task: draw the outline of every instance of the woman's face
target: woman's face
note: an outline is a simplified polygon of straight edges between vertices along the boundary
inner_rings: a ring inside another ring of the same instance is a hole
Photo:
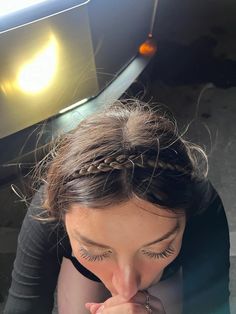
[[[104,284],[114,297],[118,294],[129,300],[134,295],[140,290],[146,289],[159,281],[165,267],[173,261],[180,251],[185,224],[185,216],[161,209],[146,201],[135,198],[125,203],[103,209],[84,208],[76,204],[71,206],[70,210],[65,217],[65,223],[74,255],[81,264],[97,276]]]

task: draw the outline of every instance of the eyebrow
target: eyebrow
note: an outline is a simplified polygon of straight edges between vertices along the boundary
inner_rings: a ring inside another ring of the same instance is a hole
[[[179,228],[179,222],[177,221],[175,226],[169,231],[161,237],[160,238],[149,243],[143,246],[145,247],[150,246],[163,241],[169,238],[177,232]]]
[[[179,227],[179,222],[177,221],[176,225],[169,231],[165,234],[159,238],[151,242],[144,245],[143,246],[143,247],[147,247],[163,241],[169,238],[178,231]],[[73,230],[75,235],[83,242],[90,245],[105,249],[110,249],[112,248],[108,246],[103,244],[98,243],[90,239],[85,236],[81,235],[77,230]]]

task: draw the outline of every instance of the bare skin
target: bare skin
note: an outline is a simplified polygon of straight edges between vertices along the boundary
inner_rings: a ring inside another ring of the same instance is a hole
[[[146,297],[142,291],[149,289],[150,293],[150,303],[154,313],[165,313],[164,307],[156,289],[165,267],[174,260],[180,251],[186,220],[184,215],[177,214],[157,207],[150,203],[134,197],[133,199],[125,203],[105,209],[100,209],[84,208],[76,204],[72,205],[65,217],[65,223],[74,255],[82,265],[88,269],[96,275],[110,292],[112,297],[107,299],[104,303],[100,304],[88,303],[87,308],[92,314],[133,313],[147,313],[145,306]]]

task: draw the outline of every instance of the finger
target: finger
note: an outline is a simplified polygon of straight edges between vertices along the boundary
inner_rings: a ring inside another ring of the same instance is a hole
[[[104,307],[106,308],[122,304],[127,302],[128,300],[119,295],[115,295],[117,296],[114,296],[108,299],[104,302]]]
[[[106,308],[122,304],[131,302],[134,303],[145,304],[146,300],[146,295],[142,292],[144,291],[138,291],[138,292],[135,296],[130,299],[126,299],[123,297],[119,295],[114,296],[106,300],[104,303],[105,308]]]
[[[147,301],[147,293],[149,296],[149,304],[151,308],[156,310],[161,313],[165,313],[165,311],[162,303],[160,299],[151,295],[146,291],[138,291],[138,293],[133,297],[129,300],[125,299],[121,296],[119,295],[112,297],[108,299],[104,302],[104,309],[109,309],[116,306],[124,304],[128,304],[132,303],[133,304],[137,304],[141,305],[143,309],[145,309],[147,313],[147,311],[145,308]],[[99,313],[94,312],[91,314],[97,314]],[[105,313],[103,310],[102,313],[104,312]]]
[[[96,314],[100,307],[103,306],[103,303],[86,303],[85,306],[90,312],[92,314]]]
[[[130,299],[126,299],[123,297],[119,295],[114,296],[108,299],[104,302],[105,308],[110,307],[121,304],[131,302],[135,303],[144,304],[146,302],[146,298],[145,294],[141,291],[138,291],[138,292],[135,296]]]
[[[101,305],[98,309],[95,314],[101,314],[103,312],[104,306],[105,305]]]
[[[128,300],[119,295],[117,295],[112,297],[111,297],[108,299],[103,303],[97,303],[87,302],[85,305],[85,306],[91,313],[92,314],[97,314],[97,312],[100,306],[103,305],[104,305],[105,308],[110,308],[110,307],[126,303],[130,300]]]
[[[146,309],[143,305],[136,303],[132,303],[128,302],[130,303],[125,303],[113,306],[108,308],[104,308],[98,311],[96,314],[121,314],[126,313],[143,314],[147,314],[147,310]]]

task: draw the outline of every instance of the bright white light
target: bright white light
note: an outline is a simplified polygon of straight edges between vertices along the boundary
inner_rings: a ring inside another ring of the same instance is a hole
[[[85,103],[90,99],[86,98],[84,99],[83,99],[79,101],[74,104],[67,107],[59,111],[60,114],[64,113],[74,108],[76,108],[76,107]]]
[[[43,2],[44,2],[49,0],[0,0],[0,16],[3,16],[13,12],[15,12],[33,5]]]
[[[18,85],[21,90],[26,93],[34,94],[40,92],[44,89],[48,87],[52,81],[55,75],[57,69],[58,57],[57,44],[56,39],[52,36],[49,42],[46,47],[45,47],[30,60],[21,67],[17,79]]]

